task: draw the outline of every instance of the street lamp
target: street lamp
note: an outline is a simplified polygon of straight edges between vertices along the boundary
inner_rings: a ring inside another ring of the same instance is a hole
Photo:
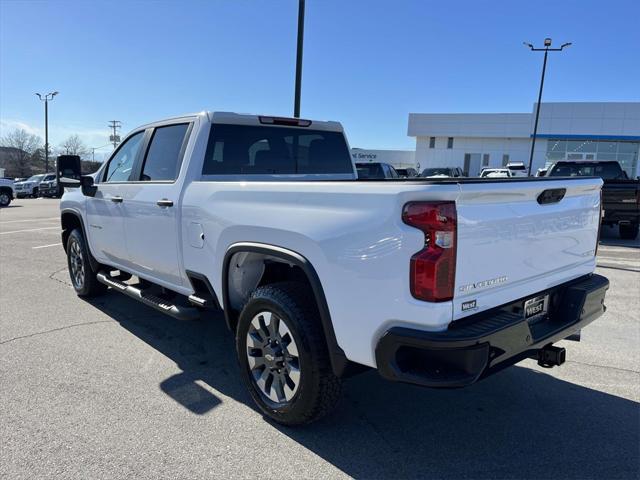
[[[537,131],[541,101],[547,62],[548,52],[553,51],[561,51],[566,47],[572,45],[572,43],[564,43],[558,48],[551,48],[552,42],[552,38],[544,38],[544,48],[536,48],[531,43],[523,42],[531,51],[544,51],[544,56],[542,73],[537,104],[533,135],[531,146],[529,163],[528,168],[528,174],[530,177],[531,172],[534,150],[537,135]]]
[[[304,27],[305,4],[305,0],[299,0],[298,13],[297,49],[296,62],[295,82],[294,105],[294,117],[299,118],[300,116],[300,101],[301,91],[302,71],[303,49]]]
[[[42,101],[44,101],[45,109],[45,173],[48,173],[48,159],[49,155],[48,132],[48,101],[53,99],[60,92],[56,91],[55,92],[51,92],[43,96],[39,92],[34,94]]]

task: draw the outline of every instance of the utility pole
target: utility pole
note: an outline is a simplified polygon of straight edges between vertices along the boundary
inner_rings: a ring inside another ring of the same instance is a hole
[[[544,48],[535,48],[531,43],[523,42],[525,46],[529,47],[531,51],[544,51],[544,56],[543,65],[538,98],[536,109],[536,114],[535,118],[533,135],[532,139],[528,169],[528,176],[531,176],[532,163],[533,159],[535,144],[537,137],[537,131],[538,125],[542,94],[545,76],[548,52],[553,51],[561,51],[566,47],[572,45],[572,43],[565,43],[560,46],[560,48],[550,48],[553,40],[550,38],[545,38],[544,43]]]
[[[302,70],[303,50],[304,28],[305,0],[299,0],[298,19],[297,48],[295,82],[294,116],[299,119],[300,115],[300,100],[301,92]]]
[[[39,92],[34,94],[42,101],[44,101],[45,111],[45,173],[48,173],[48,160],[49,154],[48,131],[48,102],[54,98],[60,92],[56,91],[55,92],[51,92],[43,96]]]
[[[112,129],[112,135],[110,135],[110,139],[109,140],[113,145],[114,151],[120,142],[120,136],[118,135],[118,131],[121,127],[121,122],[117,120],[113,120],[111,121],[110,121],[108,126]]]

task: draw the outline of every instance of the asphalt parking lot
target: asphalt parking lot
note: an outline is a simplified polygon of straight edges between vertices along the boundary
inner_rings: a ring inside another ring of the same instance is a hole
[[[373,371],[346,381],[343,398],[334,415],[303,429],[288,429],[268,423],[254,408],[238,377],[231,335],[218,314],[200,322],[180,323],[114,292],[89,302],[77,298],[68,279],[65,256],[59,240],[58,200],[18,200],[0,213],[0,478],[35,478],[311,478],[342,477],[375,478],[639,478],[640,469],[640,241],[619,241],[615,231],[605,230],[599,252],[599,272],[611,280],[606,314],[583,331],[581,342],[562,342],[567,349],[567,363],[549,371],[528,360],[472,387],[460,390],[438,391],[385,382]]]

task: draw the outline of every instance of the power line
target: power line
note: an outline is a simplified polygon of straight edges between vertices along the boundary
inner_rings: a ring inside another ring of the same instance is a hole
[[[113,145],[114,150],[120,142],[120,136],[118,135],[118,131],[121,127],[121,122],[117,120],[111,120],[108,125],[112,130],[112,134],[109,139]]]

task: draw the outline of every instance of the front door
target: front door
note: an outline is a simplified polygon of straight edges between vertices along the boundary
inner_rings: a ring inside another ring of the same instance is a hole
[[[109,161],[105,169],[95,181],[96,191],[95,196],[86,198],[87,234],[92,253],[98,261],[118,267],[128,268],[129,264],[124,225],[124,202],[129,193],[132,186],[130,179],[143,142],[144,130],[131,136],[122,144]]]
[[[128,196],[125,206],[125,228],[128,240],[129,258],[135,271],[168,287],[184,285],[180,263],[179,206],[182,182],[178,180],[190,128],[189,122],[157,126],[153,131],[147,152],[136,174],[136,189]]]

